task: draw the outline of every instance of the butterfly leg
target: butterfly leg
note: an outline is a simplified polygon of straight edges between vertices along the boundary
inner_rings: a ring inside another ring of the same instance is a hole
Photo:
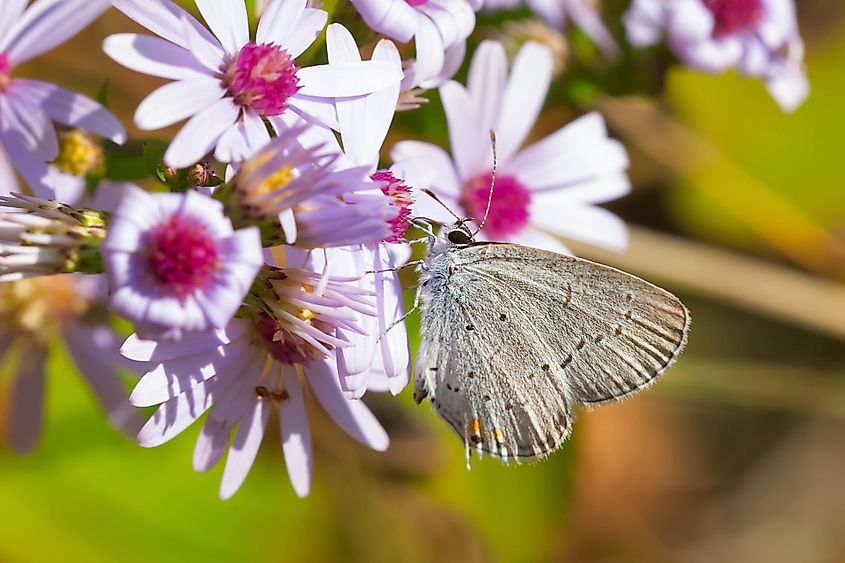
[[[410,315],[419,310],[419,305],[420,299],[418,294],[414,297],[414,302],[412,308],[399,318],[394,320],[378,337],[376,342],[380,342],[383,337],[393,328],[406,320]]]
[[[369,270],[365,271],[365,274],[383,273],[388,272],[393,272],[397,271],[411,267],[415,267],[423,263],[423,260],[413,260],[415,261],[410,261],[400,266],[392,268],[376,270]]]

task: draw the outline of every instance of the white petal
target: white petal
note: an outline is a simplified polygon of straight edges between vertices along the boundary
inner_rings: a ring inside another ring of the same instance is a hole
[[[201,64],[197,60],[189,50],[157,37],[141,34],[122,33],[109,36],[103,41],[103,50],[111,58],[122,65],[135,71],[158,77],[179,80],[209,75],[210,71]]]
[[[229,98],[224,98],[192,117],[176,136],[166,152],[164,160],[167,165],[178,168],[182,168],[192,165],[212,150],[220,136],[236,121],[241,109]]]
[[[258,24],[256,36],[256,43],[260,44],[267,43],[274,43],[278,45],[287,46],[289,38],[297,24],[305,8],[307,0],[271,0],[262,14]]]
[[[447,119],[449,131],[450,144],[456,170],[460,179],[468,182],[487,169],[487,154],[493,155],[488,149],[480,149],[478,145],[482,144],[489,147],[489,141],[487,132],[480,140],[477,113],[477,109],[465,88],[454,81],[449,81],[440,87],[440,95]]]
[[[494,129],[497,135],[497,157],[502,162],[507,162],[522,144],[533,126],[541,109],[551,81],[553,62],[552,54],[549,48],[541,44],[529,41],[522,48],[514,61],[504,94],[501,110],[495,118]]]
[[[242,46],[249,42],[249,31],[246,7],[242,0],[196,0],[196,4],[204,19],[229,55],[235,55]]]
[[[153,130],[162,128],[181,121],[206,109],[222,98],[225,94],[224,90],[220,87],[219,80],[211,77],[200,77],[168,83],[155,90],[139,104],[134,117],[136,125],[140,128],[146,130]]]
[[[302,87],[299,93],[309,96],[328,97],[340,97],[364,95],[399,82],[402,78],[402,71],[389,62],[381,61],[363,61],[356,63],[352,63],[314,66],[300,69],[298,73]]]
[[[395,162],[394,166],[409,185],[417,188],[430,187],[434,188],[439,192],[457,197],[460,191],[460,181],[454,166],[448,154],[438,146],[428,143],[416,141],[403,141],[395,144],[391,152],[391,157]]]
[[[291,369],[287,369],[284,378],[284,387],[288,394],[287,400],[279,408],[282,445],[285,462],[290,480],[296,494],[301,497],[307,496],[309,492],[313,470],[313,462],[312,445],[303,391],[299,376]]]
[[[238,489],[244,481],[256,458],[272,409],[272,403],[268,400],[263,400],[256,396],[254,400],[252,411],[247,413],[247,417],[242,418],[228,453],[221,484],[220,493],[220,498],[224,500],[230,498]]]
[[[196,34],[207,44],[205,48],[211,48],[217,52],[221,61],[223,56],[222,46],[210,32],[183,9],[170,0],[111,0],[112,5],[139,24],[165,39],[190,51],[192,47],[185,34],[182,19],[185,18]]]
[[[575,206],[571,205],[560,206],[550,194],[535,198],[531,206],[531,223],[563,236],[620,251],[626,249],[628,238],[628,230],[626,225],[618,216],[607,210],[599,207],[586,205]]]
[[[320,34],[325,26],[329,15],[323,10],[307,8],[304,11],[300,19],[287,40],[283,45],[287,50],[291,57],[296,58],[309,47],[311,46]]]

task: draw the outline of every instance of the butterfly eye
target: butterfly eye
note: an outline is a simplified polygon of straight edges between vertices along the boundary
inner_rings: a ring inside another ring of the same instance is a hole
[[[470,234],[466,231],[462,229],[453,229],[448,233],[447,237],[449,241],[454,244],[461,245],[466,245],[471,244],[473,240]]]

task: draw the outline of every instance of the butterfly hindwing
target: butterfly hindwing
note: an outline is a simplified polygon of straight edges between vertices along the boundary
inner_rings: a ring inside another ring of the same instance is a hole
[[[684,346],[689,326],[689,312],[674,295],[637,277],[613,268],[582,259],[532,248],[509,244],[480,244],[458,250],[454,254],[457,271],[488,277],[519,296],[520,307],[533,315],[528,330],[539,334],[549,354],[548,361],[559,369],[575,402],[589,405],[622,399],[648,386],[674,363]]]

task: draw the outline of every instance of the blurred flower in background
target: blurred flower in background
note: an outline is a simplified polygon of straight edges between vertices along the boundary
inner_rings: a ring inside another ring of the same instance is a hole
[[[6,193],[17,190],[16,171],[23,177],[27,184],[38,196],[49,197],[63,190],[61,174],[47,163],[60,157],[60,144],[53,121],[97,134],[118,143],[125,142],[126,134],[118,120],[100,104],[89,98],[56,85],[38,80],[11,77],[12,70],[64,42],[84,28],[109,8],[108,0],[93,0],[86,2],[75,0],[38,0],[27,7],[25,1],[9,0],[0,9],[0,148],[0,189]]]
[[[635,45],[645,46],[656,44],[664,33],[672,49],[684,63],[707,72],[721,72],[733,68],[746,76],[763,78],[773,98],[784,111],[791,112],[798,108],[809,93],[809,86],[803,69],[804,45],[798,29],[793,0],[634,0],[625,18],[629,40]]]
[[[581,29],[592,39],[605,55],[612,58],[618,56],[619,48],[600,16],[600,5],[598,0],[523,0],[526,5],[535,13],[541,17],[551,26],[559,30],[563,30],[569,21]],[[486,0],[484,4],[485,8],[490,10],[514,8],[522,4],[522,0]]]
[[[47,368],[56,339],[63,341],[78,371],[83,377],[113,425],[130,435],[140,429],[140,414],[127,402],[127,392],[119,376],[119,370],[128,368],[128,364],[118,353],[120,339],[109,326],[109,316],[105,306],[106,288],[104,277],[64,274],[0,283],[0,359],[12,371],[5,425],[9,444],[16,452],[25,453],[35,447],[42,430]]]

